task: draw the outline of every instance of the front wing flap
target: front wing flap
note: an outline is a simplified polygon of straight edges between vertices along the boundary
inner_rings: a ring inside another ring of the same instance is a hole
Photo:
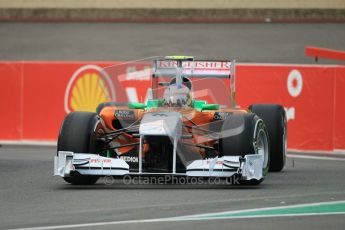
[[[218,158],[218,157],[210,159],[202,160],[197,160],[188,165],[186,172],[187,176],[192,176],[215,177],[230,177],[236,174],[241,175],[243,180],[249,180],[254,179],[259,180],[263,178],[263,160],[264,160],[262,155],[253,154],[251,155],[246,155],[242,161],[240,161],[241,156],[226,156]]]
[[[85,153],[76,153],[65,151],[59,151],[58,156],[55,156],[54,161],[54,175],[64,177],[69,176],[71,171],[76,171],[83,175],[124,175],[129,173],[129,166],[124,160],[120,159],[103,157],[99,155],[95,154]]]

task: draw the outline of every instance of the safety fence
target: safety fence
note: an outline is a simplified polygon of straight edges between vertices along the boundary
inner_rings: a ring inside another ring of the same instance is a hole
[[[119,62],[29,62],[0,62],[0,106],[1,110],[0,129],[0,141],[56,141],[61,122],[68,112],[76,110],[94,110],[96,104],[105,100],[124,101],[122,100],[139,101],[146,97],[148,88],[150,84],[150,72],[145,69],[140,70],[139,74],[132,74],[136,67],[125,67],[121,82],[116,82],[101,68],[120,63]],[[295,65],[273,64],[249,64],[239,63],[236,70],[237,74],[236,84],[238,105],[245,108],[254,103],[278,103],[284,105],[288,119],[288,148],[303,151],[319,151],[332,152],[345,150],[345,66],[327,65]],[[103,89],[103,96],[96,93],[99,88]]]

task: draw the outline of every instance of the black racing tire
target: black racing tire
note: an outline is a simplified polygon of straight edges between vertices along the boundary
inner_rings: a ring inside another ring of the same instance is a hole
[[[99,117],[95,113],[87,112],[72,112],[67,115],[62,124],[59,134],[57,147],[57,151],[68,151],[80,153],[96,153],[96,145],[91,137],[96,126],[99,121]],[[88,185],[95,184],[99,178],[98,176],[87,176],[75,173],[63,178],[68,183],[76,185]]]
[[[102,109],[109,106],[125,106],[128,104],[124,102],[105,102],[100,104],[99,104],[96,109],[96,113],[99,115]]]
[[[286,114],[284,109],[281,105],[273,104],[254,104],[249,107],[249,110],[259,116],[265,123],[268,130],[270,145],[270,161],[269,170],[272,172],[278,172],[282,171],[285,165],[286,158],[287,138],[287,121]]]
[[[270,160],[269,155],[269,146],[268,133],[264,122],[259,117],[252,113],[247,113],[245,114],[235,114],[231,115],[225,119],[222,128],[221,132],[220,147],[220,153],[224,156],[237,156],[239,155],[244,156],[250,154],[258,154],[259,150],[254,148],[255,144],[253,143],[258,143],[259,134],[262,135],[265,143],[265,147],[264,151],[259,153],[264,154],[263,176],[266,176],[269,168],[269,164]],[[256,185],[260,184],[264,180],[256,180],[255,179],[248,181],[240,180],[240,184],[247,185]]]

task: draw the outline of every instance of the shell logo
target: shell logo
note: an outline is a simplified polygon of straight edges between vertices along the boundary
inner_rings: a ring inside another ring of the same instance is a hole
[[[67,86],[65,94],[64,103],[65,110],[68,114],[73,111],[87,111],[94,112],[97,106],[101,103],[115,100],[115,90],[110,77],[101,67],[94,65],[85,65],[78,69],[72,76]]]

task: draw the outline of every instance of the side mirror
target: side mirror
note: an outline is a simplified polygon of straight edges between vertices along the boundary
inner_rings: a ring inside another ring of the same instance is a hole
[[[201,105],[201,111],[206,110],[218,110],[219,108],[219,104],[203,104],[205,105]]]

